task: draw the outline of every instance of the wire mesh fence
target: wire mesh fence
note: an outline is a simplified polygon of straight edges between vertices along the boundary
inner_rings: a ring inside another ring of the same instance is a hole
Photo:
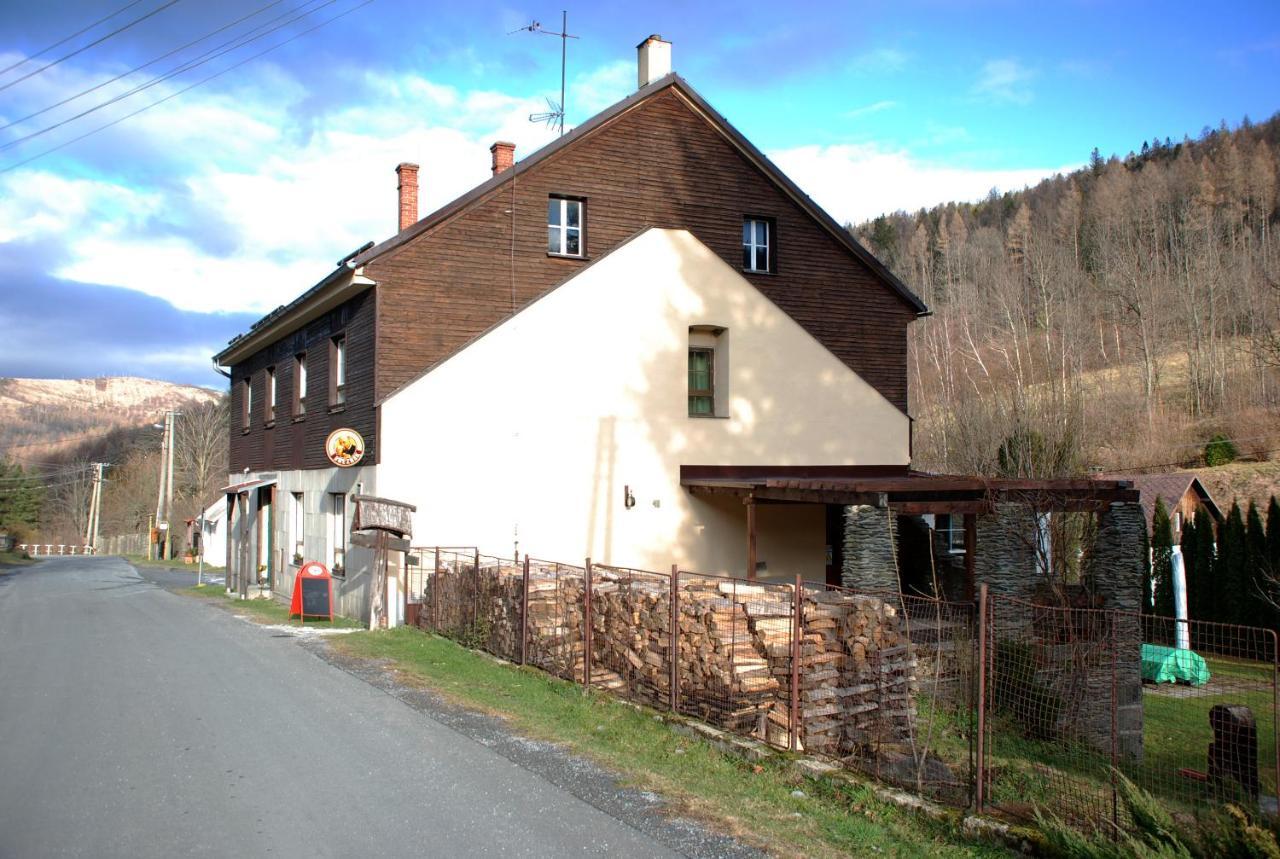
[[[407,578],[418,625],[492,654],[660,710],[673,711],[781,748],[816,754],[911,791],[954,805],[1022,817],[1041,809],[1082,827],[1112,821],[1125,826],[1113,773],[1120,772],[1176,809],[1191,810],[1230,799],[1275,808],[1277,784],[1277,645],[1274,631],[1154,617],[1098,607],[1072,597],[1053,605],[991,594],[976,605],[898,593],[870,593],[805,583],[758,582],[686,571],[658,572],[612,566],[484,556],[470,546],[415,549]]]

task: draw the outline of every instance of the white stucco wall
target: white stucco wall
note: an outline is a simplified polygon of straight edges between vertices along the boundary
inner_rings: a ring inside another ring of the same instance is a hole
[[[616,250],[385,401],[381,413],[379,492],[417,505],[414,544],[478,545],[484,551],[510,557],[514,541],[537,557],[574,562],[588,556],[599,562],[664,570],[674,563],[698,572],[744,572],[746,554],[741,503],[697,500],[679,486],[679,465],[800,465],[907,464],[908,418],[688,232],[653,229]],[[759,507],[759,556],[772,576],[822,575],[825,541],[821,507]],[[698,324],[727,328],[727,417],[688,418],[687,387],[689,328]],[[637,504],[624,510],[624,486],[630,487]]]

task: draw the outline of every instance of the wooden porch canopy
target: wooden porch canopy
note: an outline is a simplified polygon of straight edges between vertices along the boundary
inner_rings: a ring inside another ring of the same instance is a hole
[[[1045,511],[1100,511],[1116,502],[1137,502],[1140,496],[1131,481],[1116,479],[1024,479],[947,475],[891,468],[836,466],[830,468],[681,466],[681,484],[696,496],[731,495],[756,503],[801,503],[887,507],[901,514],[940,513],[993,513],[996,502],[1014,501]]]

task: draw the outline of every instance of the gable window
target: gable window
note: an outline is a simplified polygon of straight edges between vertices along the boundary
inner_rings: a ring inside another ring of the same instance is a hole
[[[963,515],[937,514],[935,518],[935,531],[944,540],[944,544],[948,553],[965,553],[965,536],[964,519]]]
[[[296,417],[304,415],[306,410],[307,376],[306,353],[299,353],[295,358],[293,413]]]
[[[729,413],[728,383],[730,378],[728,362],[728,329],[720,326],[700,324],[690,326],[688,332],[688,416],[693,417],[727,417]]]
[[[773,223],[769,219],[746,217],[743,223],[743,268],[748,271],[759,272],[773,272]]]
[[[346,496],[342,493],[329,493],[330,553],[330,570],[333,575],[345,575],[346,523]]]
[[[273,423],[275,419],[277,400],[277,383],[275,367],[269,367],[266,371],[266,378],[267,396],[265,420],[267,424]]]
[[[243,380],[242,387],[242,397],[241,402],[242,410],[242,425],[245,430],[249,429],[251,425],[252,393],[252,380],[250,376]]]
[[[550,197],[548,204],[548,253],[554,255],[580,257],[584,255],[583,246],[584,208],[582,200],[556,197]]]
[[[688,404],[690,416],[714,416],[714,349],[691,346],[688,353]]]
[[[345,335],[341,335],[331,339],[330,357],[331,361],[330,372],[330,405],[338,405],[345,403],[345,389],[347,372]]]

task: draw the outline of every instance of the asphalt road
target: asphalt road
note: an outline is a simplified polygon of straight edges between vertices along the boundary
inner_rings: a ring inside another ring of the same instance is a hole
[[[71,856],[548,856],[581,855],[668,856],[689,852],[653,826],[624,821],[502,752],[498,745],[424,712],[320,658],[289,635],[249,624],[211,606],[166,591],[117,558],[59,558],[0,577],[0,857]]]

